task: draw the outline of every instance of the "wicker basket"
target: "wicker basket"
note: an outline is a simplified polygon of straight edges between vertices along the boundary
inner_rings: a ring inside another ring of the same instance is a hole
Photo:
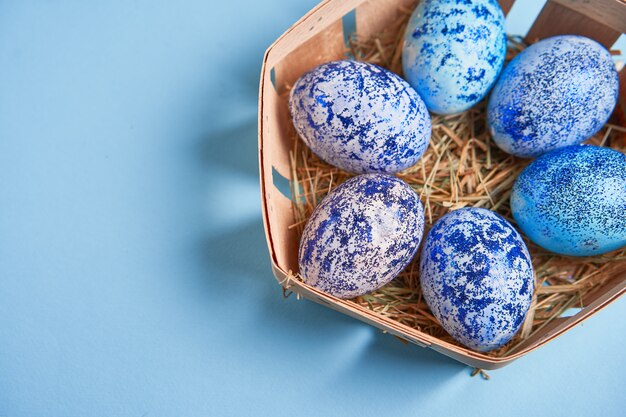
[[[297,254],[298,240],[295,230],[288,227],[295,222],[290,198],[276,185],[290,180],[289,152],[293,147],[290,118],[284,92],[302,74],[315,66],[344,56],[346,36],[354,29],[350,23],[356,23],[356,31],[359,37],[367,37],[378,33],[397,19],[399,7],[411,7],[415,0],[330,0],[320,4],[302,18],[278,39],[266,52],[261,73],[259,105],[259,151],[262,204],[266,236],[274,274],[280,284],[284,286],[290,273],[298,270]],[[289,281],[289,289],[302,296],[368,323],[388,333],[422,347],[428,347],[471,366],[486,369],[495,369],[501,367],[547,343],[600,310],[626,292],[626,274],[614,277],[585,296],[582,301],[583,308],[574,316],[557,318],[531,337],[513,354],[496,358],[452,344],[390,319],[350,301],[337,299],[296,280]],[[609,48],[626,29],[626,3],[616,0],[549,0],[533,24],[525,39],[532,41],[559,34],[579,34],[592,38]],[[620,95],[614,121],[626,127],[626,69],[620,72]],[[514,0],[499,0],[505,14],[511,9]]]

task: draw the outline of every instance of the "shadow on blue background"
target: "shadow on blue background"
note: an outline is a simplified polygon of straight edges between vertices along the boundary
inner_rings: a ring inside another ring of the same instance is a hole
[[[468,377],[470,369],[432,351],[406,344],[344,315],[293,296],[285,300],[271,273],[260,214],[256,123],[258,78],[263,51],[277,36],[315,4],[315,0],[229,3],[191,1],[175,3],[114,1],[100,4],[3,2],[0,6],[0,229],[0,416],[64,416],[277,415],[302,416],[337,415],[548,415],[552,416],[621,415],[624,409],[624,301],[617,302],[570,333],[507,368],[493,373],[490,382]]]

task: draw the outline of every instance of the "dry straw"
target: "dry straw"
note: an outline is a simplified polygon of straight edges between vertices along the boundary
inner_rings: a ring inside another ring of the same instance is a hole
[[[504,153],[492,142],[486,127],[485,101],[460,115],[446,116],[432,115],[432,139],[426,152],[417,164],[397,175],[412,186],[420,196],[425,208],[426,234],[431,225],[448,211],[464,207],[482,207],[496,211],[514,224],[509,207],[509,198],[514,180],[529,162]],[[487,354],[494,357],[501,357],[513,353],[520,344],[572,308],[580,307],[584,295],[618,274],[626,272],[626,248],[605,255],[587,258],[565,257],[548,253],[526,240],[533,260],[536,288],[531,307],[524,324],[513,340],[503,347]],[[353,299],[352,301],[413,328],[458,345],[443,329],[431,313],[422,296],[419,285],[419,260],[419,256],[392,282],[373,293]],[[293,205],[296,222],[291,226],[301,235],[304,226],[313,209],[327,193],[353,175],[324,163],[306,147],[292,128],[294,147],[290,153]],[[402,75],[401,48],[404,29],[411,11],[401,8],[401,16],[396,23],[380,34],[368,39],[351,38],[346,55],[355,59],[376,64]],[[608,146],[626,153],[626,128],[612,124],[606,124],[601,131],[587,142],[597,145]],[[526,46],[521,39],[511,37],[508,44],[507,62]]]

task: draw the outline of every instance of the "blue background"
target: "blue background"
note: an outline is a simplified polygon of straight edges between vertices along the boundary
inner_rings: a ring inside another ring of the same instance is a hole
[[[492,372],[490,382],[469,377],[470,369],[432,351],[405,345],[369,326],[307,301],[285,300],[271,273],[261,221],[256,154],[256,120],[258,79],[263,50],[317,1],[272,0],[265,3],[222,1],[1,2],[0,13],[0,416],[237,416],[401,415],[622,416],[626,405],[625,389],[626,299],[619,300],[571,332],[504,369]],[[513,32],[524,31],[523,14],[537,13],[542,2],[523,2],[530,8],[514,11]]]

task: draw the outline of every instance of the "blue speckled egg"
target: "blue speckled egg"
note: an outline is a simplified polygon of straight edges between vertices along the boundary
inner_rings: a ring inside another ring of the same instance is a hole
[[[626,245],[626,155],[608,148],[586,145],[575,145],[553,151],[538,158],[525,168],[515,182],[511,197],[511,209],[514,217],[521,230],[534,242],[546,249],[561,254],[576,256],[590,256],[608,252]]]
[[[491,94],[488,107],[488,123],[495,142],[505,152],[521,157],[535,157],[555,149],[580,143],[597,133],[606,122],[615,107],[618,95],[618,75],[609,52],[597,42],[581,36],[566,35],[545,39],[527,48],[514,58],[503,71]]]
[[[410,18],[405,35],[402,59],[405,77],[423,99],[430,111],[441,114],[452,114],[465,111],[484,98],[497,79],[505,58],[507,41],[504,26],[504,16],[497,0],[422,0]]]
[[[410,167],[422,156],[428,145],[431,134],[430,116],[422,100],[412,87],[398,75],[375,65],[354,61],[344,60],[323,64],[306,73],[296,82],[291,91],[289,105],[294,125],[298,133],[311,150],[327,163],[353,173],[395,173]]]
[[[478,351],[489,351],[506,344],[520,328],[530,306],[534,287],[533,270],[529,253],[520,235],[509,222],[494,212],[479,208],[465,208],[448,213],[437,221],[428,234],[421,254],[420,279],[424,298],[434,315],[449,334],[465,346]]]
[[[300,242],[299,255],[300,274],[304,282],[339,298],[351,298],[378,289],[396,277],[411,261],[421,241],[424,225],[423,208],[418,196],[411,187],[396,177],[383,174],[367,174],[352,178],[330,192],[317,206],[307,222]]]

